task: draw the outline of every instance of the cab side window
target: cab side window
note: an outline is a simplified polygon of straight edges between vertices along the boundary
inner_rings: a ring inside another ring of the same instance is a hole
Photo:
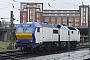
[[[53,30],[54,35],[55,34],[58,34],[58,30]]]
[[[37,30],[37,32],[40,32],[40,27],[38,27]]]

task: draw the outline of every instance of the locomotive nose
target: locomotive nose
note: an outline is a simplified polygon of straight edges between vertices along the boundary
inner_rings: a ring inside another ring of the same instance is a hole
[[[21,33],[16,33],[16,38],[19,40],[32,40],[33,38],[32,34],[30,33],[25,33],[19,34]]]

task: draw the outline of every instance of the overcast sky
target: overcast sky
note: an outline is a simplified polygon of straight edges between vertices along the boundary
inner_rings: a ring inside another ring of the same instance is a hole
[[[65,10],[66,9],[66,10],[69,10],[69,9],[79,9],[78,6],[82,4],[82,1],[85,5],[90,5],[90,0],[0,0],[0,18],[4,17],[3,18],[10,18],[10,11],[13,10],[14,13],[14,16],[16,20],[19,20],[19,16],[21,15],[19,14],[19,9],[20,9],[20,2],[35,2],[36,3],[40,2],[40,3],[43,3],[44,4],[44,9],[57,9],[58,10],[58,9],[64,9]],[[5,21],[10,21],[10,19],[5,19]],[[15,23],[19,23],[19,21],[15,21]],[[14,5],[14,8],[12,7],[12,4]],[[48,3],[51,5],[49,6]],[[50,6],[51,6],[51,7]],[[1,19],[0,19],[1,20]]]

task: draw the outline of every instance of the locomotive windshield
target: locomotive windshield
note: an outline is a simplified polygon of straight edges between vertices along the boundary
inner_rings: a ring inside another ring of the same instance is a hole
[[[24,27],[20,27],[17,29],[17,33],[32,33],[32,27],[26,27],[26,29],[22,28]]]
[[[32,27],[27,27],[25,31],[25,33],[31,33],[32,31]]]
[[[77,30],[73,27],[67,27],[71,30]]]
[[[23,31],[23,27],[19,27],[17,30],[18,33],[22,33]]]

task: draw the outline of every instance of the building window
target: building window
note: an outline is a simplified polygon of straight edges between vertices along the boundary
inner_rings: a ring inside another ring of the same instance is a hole
[[[26,20],[26,17],[23,17],[24,20]]]
[[[79,22],[76,22],[76,24],[79,24]]]
[[[54,15],[57,16],[57,14]]]
[[[23,20],[23,22],[26,22],[26,20]]]
[[[24,11],[27,11],[27,9],[24,9]]]
[[[85,8],[83,8],[84,11],[83,12],[85,13]]]
[[[69,12],[68,10],[67,12]]]
[[[33,16],[33,13],[30,13],[30,16]]]
[[[30,6],[31,5],[27,5],[28,9]]]
[[[63,12],[62,10],[61,12]]]
[[[85,13],[83,13],[83,17],[85,17]]]
[[[23,9],[26,8],[26,5],[23,5]]]
[[[82,26],[85,26],[85,23],[82,23]]]
[[[75,16],[75,14],[72,15]]]
[[[37,5],[38,8],[40,8],[40,5]]]
[[[61,18],[59,17],[57,17],[57,24],[61,24]]]
[[[29,7],[35,7],[33,5],[29,5]]]
[[[40,10],[41,9],[36,9],[36,12],[39,12]]]
[[[69,14],[66,15],[69,16]]]
[[[55,23],[55,17],[51,17],[51,23]]]
[[[85,21],[85,17],[83,17],[83,21]]]
[[[26,17],[26,13],[23,13],[23,17]]]
[[[55,12],[57,12],[56,10]]]
[[[51,12],[50,10],[49,12]]]
[[[80,24],[75,24],[76,27],[80,26],[78,25]]]
[[[36,5],[33,5],[33,7],[36,7]]]
[[[51,16],[51,14],[48,15]]]
[[[37,19],[39,17],[39,13],[37,13]]]
[[[53,30],[54,35],[55,34],[58,34],[58,30]]]
[[[23,15],[23,18],[27,16],[25,15]]]
[[[30,19],[30,22],[33,22],[33,19]]]
[[[40,13],[42,10],[43,9],[39,9]]]
[[[40,20],[40,18],[38,17],[36,19],[38,23]]]
[[[45,17],[45,22],[49,22],[49,17]]]
[[[75,13],[75,11],[72,12]]]
[[[60,15],[63,16],[63,14]]]

